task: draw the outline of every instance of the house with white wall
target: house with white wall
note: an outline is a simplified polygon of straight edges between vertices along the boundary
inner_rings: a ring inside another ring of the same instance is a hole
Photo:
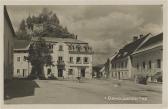
[[[163,65],[162,67],[163,61],[163,33],[161,33],[157,35],[149,38],[146,42],[137,49],[132,55],[132,71],[134,75],[135,80],[138,74],[143,74],[149,76],[148,79],[148,81],[155,82],[160,81],[161,83],[162,79],[162,77],[163,69],[162,71]]]
[[[133,41],[129,43],[119,50],[115,57],[113,57],[113,59],[111,61],[111,74],[112,78],[119,79],[131,79],[132,77],[132,58],[131,54],[133,54],[136,49],[140,46],[149,38],[151,34],[146,34],[148,35],[141,35],[138,37],[139,36],[134,36],[133,39]]]

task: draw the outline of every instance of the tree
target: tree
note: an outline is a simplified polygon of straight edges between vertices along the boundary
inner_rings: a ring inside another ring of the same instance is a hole
[[[32,70],[30,75],[29,78],[36,78],[45,79],[44,68],[44,66],[52,66],[53,64],[52,59],[52,55],[51,57],[50,51],[47,44],[46,44],[45,40],[40,37],[39,37],[37,42],[34,42],[34,43],[30,45],[29,50],[28,60],[31,64],[32,66]]]

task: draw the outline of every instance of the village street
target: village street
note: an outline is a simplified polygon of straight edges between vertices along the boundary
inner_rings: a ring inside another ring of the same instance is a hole
[[[136,84],[131,81],[127,81],[125,80],[121,81],[113,80],[85,80],[80,83],[76,81],[68,81],[49,80],[37,80],[33,81],[27,80],[12,80],[14,81],[10,83],[5,87],[9,87],[5,91],[5,96],[7,96],[6,101],[5,99],[5,104],[31,104],[29,103],[38,104],[74,104],[78,103],[85,104],[104,104],[111,103],[109,104],[122,103],[161,103],[161,102],[162,96],[161,98],[162,93],[161,89],[162,85],[160,84],[154,84],[144,85]]]

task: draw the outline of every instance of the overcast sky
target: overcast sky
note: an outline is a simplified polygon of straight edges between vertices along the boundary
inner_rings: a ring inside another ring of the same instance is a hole
[[[135,6],[7,6],[7,7],[9,14],[11,20],[15,30],[19,27],[21,20],[26,18],[30,15],[38,15],[44,7],[49,9],[56,13],[59,19],[62,26],[64,27],[66,26],[70,32],[76,34],[80,40],[86,41],[92,46],[95,53],[93,57],[94,57],[94,65],[97,64],[103,64],[106,60],[109,57],[113,55],[115,51],[116,51],[122,47],[126,44],[132,41],[132,37],[137,35],[151,33],[154,35],[158,34],[162,32],[163,14],[162,6],[158,5],[159,6],[137,6],[133,5]]]

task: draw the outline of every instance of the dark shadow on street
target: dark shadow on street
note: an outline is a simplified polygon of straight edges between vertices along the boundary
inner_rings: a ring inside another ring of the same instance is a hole
[[[39,86],[35,81],[31,80],[12,80],[8,81],[5,81],[4,88],[4,100],[15,98],[19,97],[32,96],[34,95],[35,89],[35,88],[39,88]]]

